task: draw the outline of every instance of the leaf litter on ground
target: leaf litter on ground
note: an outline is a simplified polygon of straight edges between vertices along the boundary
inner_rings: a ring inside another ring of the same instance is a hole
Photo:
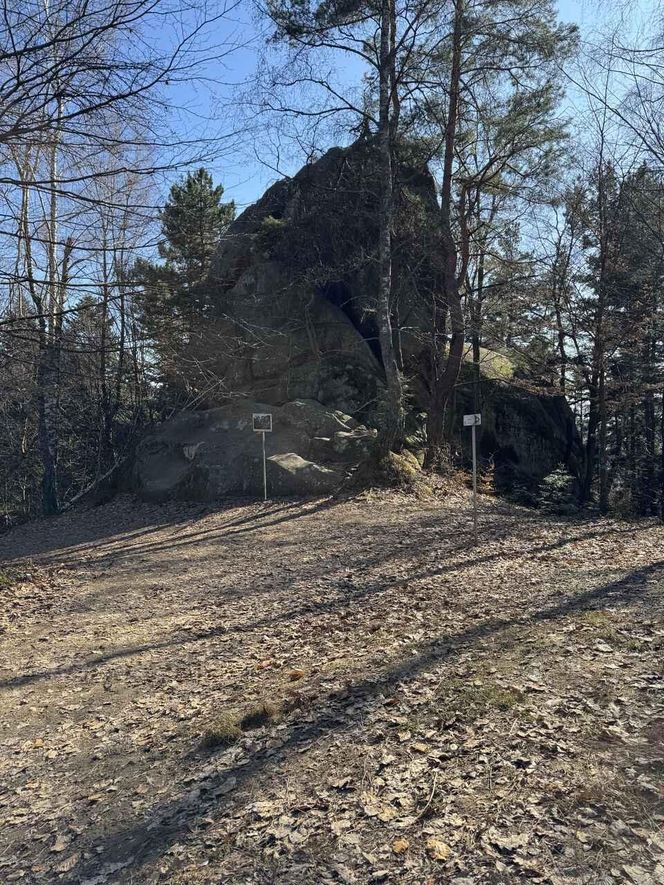
[[[664,883],[662,839],[664,748],[662,606],[664,529],[609,520],[561,521],[483,499],[479,546],[473,547],[465,491],[421,501],[393,492],[368,493],[346,501],[279,502],[211,507],[145,505],[122,496],[106,506],[19,528],[0,541],[11,580],[1,583],[0,712],[2,716],[0,878],[3,882],[154,882],[191,883],[244,882],[551,883]],[[224,722],[233,739],[211,737]]]

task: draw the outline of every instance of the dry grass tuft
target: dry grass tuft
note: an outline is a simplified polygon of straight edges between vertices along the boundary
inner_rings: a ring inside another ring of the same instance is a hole
[[[493,710],[504,712],[511,710],[520,704],[523,700],[523,694],[517,690],[506,689],[492,683],[477,684],[458,679],[453,679],[448,682],[443,689],[449,709],[454,710],[464,716],[479,716]]]
[[[249,707],[242,716],[235,714],[227,713],[221,714],[214,719],[204,733],[202,743],[205,748],[212,749],[231,745],[241,737],[244,732],[263,727],[276,718],[281,712],[281,706],[267,701],[257,703]]]
[[[229,746],[239,739],[242,735],[242,731],[237,722],[235,717],[230,714],[220,714],[210,725],[203,735],[202,744],[206,749],[213,749],[221,747]]]

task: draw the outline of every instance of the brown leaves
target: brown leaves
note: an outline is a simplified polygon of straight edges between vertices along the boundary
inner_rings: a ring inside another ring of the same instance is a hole
[[[503,834],[494,828],[490,828],[482,837],[482,841],[486,844],[498,849],[500,852],[513,852],[528,845],[529,838],[526,833],[507,834]]]
[[[383,801],[375,795],[370,793],[363,793],[360,798],[364,813],[369,817],[376,817],[379,821],[388,822],[394,820],[398,815],[397,809],[392,805]]]
[[[71,841],[70,837],[64,834],[58,834],[55,841],[50,850],[53,853],[59,853],[65,851],[68,847]]]
[[[57,873],[66,873],[71,871],[78,863],[81,857],[81,852],[76,852],[57,865],[53,870]]]
[[[431,859],[442,862],[448,861],[452,854],[452,851],[449,845],[440,838],[436,837],[429,837],[426,841],[426,849],[427,853]]]
[[[661,530],[628,531],[606,522],[567,525],[487,504],[485,541],[475,553],[463,543],[468,526],[464,497],[433,503],[427,508],[383,495],[315,510],[291,503],[285,513],[246,506],[203,515],[182,509],[168,525],[161,510],[124,541],[122,513],[92,512],[101,541],[86,550],[95,567],[93,580],[68,547],[57,555],[70,558],[75,572],[56,609],[41,607],[38,619],[21,621],[20,643],[6,633],[0,653],[3,677],[36,676],[0,696],[9,752],[0,763],[1,842],[0,882],[20,873],[13,845],[25,846],[23,864],[43,878],[119,878],[102,853],[129,825],[148,846],[153,838],[171,839],[156,863],[120,860],[123,881],[175,880],[175,867],[190,870],[196,883],[244,880],[276,867],[290,870],[293,881],[394,882],[556,881],[561,862],[577,865],[578,877],[590,880],[610,855],[616,881],[634,881],[663,851],[654,841],[658,761],[661,757],[661,597],[657,584],[638,584],[638,605],[611,584],[660,557]],[[199,735],[226,710],[252,728],[212,751],[200,751]],[[597,611],[583,613],[588,593],[597,595]],[[268,702],[281,708],[278,717],[258,708]]]

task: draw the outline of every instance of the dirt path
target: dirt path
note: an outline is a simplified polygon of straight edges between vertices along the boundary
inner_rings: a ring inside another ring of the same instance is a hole
[[[124,498],[101,508],[23,527],[0,539],[0,557],[8,559],[0,631],[0,881],[106,883],[458,883],[664,883],[664,763],[663,646],[664,532],[661,527],[608,522],[558,523],[489,502],[485,505],[479,548],[472,548],[463,496],[426,504],[388,493],[340,503],[313,502],[210,508],[152,507]],[[229,746],[202,748],[201,737],[219,716],[239,718],[268,702],[268,709]]]

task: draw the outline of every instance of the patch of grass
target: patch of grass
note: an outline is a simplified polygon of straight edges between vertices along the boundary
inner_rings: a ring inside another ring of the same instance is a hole
[[[259,702],[252,705],[241,715],[230,713],[224,713],[217,716],[210,724],[203,735],[202,746],[207,749],[212,749],[230,746],[238,740],[244,732],[263,727],[276,718],[281,711],[281,707],[271,702]]]
[[[242,736],[242,731],[233,715],[229,714],[220,714],[210,725],[203,734],[202,743],[203,747],[207,749],[214,749],[229,746],[236,742]]]
[[[609,612],[604,610],[592,610],[580,613],[577,618],[578,622],[583,626],[592,628],[593,634],[596,638],[609,642],[611,641],[616,642],[619,638],[614,620],[614,616]]]
[[[268,702],[263,702],[252,706],[242,717],[239,722],[239,726],[242,731],[246,731],[262,727],[277,717],[280,711],[278,705]]]
[[[479,684],[459,679],[454,679],[445,684],[442,690],[447,696],[447,705],[450,710],[454,710],[464,716],[479,716],[491,710],[504,712],[514,709],[523,701],[523,694],[516,690],[502,688],[494,683],[486,682]]]
[[[496,686],[488,686],[482,694],[482,700],[487,707],[505,711],[510,710],[518,705],[523,699],[521,693],[510,689],[503,689]]]
[[[642,640],[628,634],[623,626],[622,630],[620,624],[615,615],[605,610],[590,610],[578,615],[577,620],[581,625],[592,628],[593,636],[598,639],[621,646],[627,650],[640,651],[644,644]]]
[[[607,610],[589,610],[580,613],[577,617],[577,620],[581,623],[585,625],[601,628],[611,623],[613,617]]]

